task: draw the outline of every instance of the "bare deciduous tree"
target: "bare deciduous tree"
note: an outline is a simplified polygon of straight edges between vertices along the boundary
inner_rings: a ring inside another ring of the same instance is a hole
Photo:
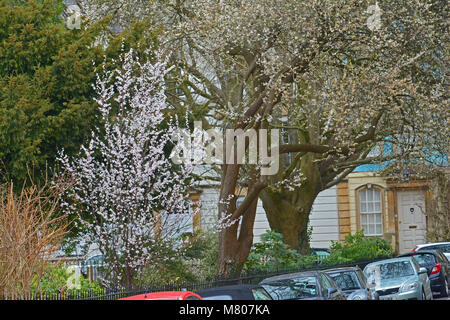
[[[23,187],[19,195],[14,194],[13,184],[9,183],[0,187],[0,299],[18,299],[27,298],[31,293],[33,285],[38,288],[46,266],[49,262],[49,258],[59,249],[68,228],[68,224],[65,218],[57,213],[57,204],[63,190],[62,183],[58,187],[47,185],[40,188],[33,184],[29,187]]]

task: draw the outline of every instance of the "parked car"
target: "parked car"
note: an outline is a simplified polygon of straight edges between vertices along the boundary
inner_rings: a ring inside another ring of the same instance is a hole
[[[363,271],[367,279],[369,288],[374,289],[379,296],[379,300],[433,300],[430,281],[427,274],[427,270],[419,265],[416,260],[410,257],[402,257],[379,261],[366,265]]]
[[[365,275],[359,267],[344,267],[340,268],[336,268],[323,271],[328,274],[339,287],[343,292],[348,300],[377,300],[378,296],[375,291],[369,288],[367,282]]]
[[[260,285],[264,287],[274,300],[347,300],[344,294],[334,282],[330,276],[321,271],[310,271],[308,272],[303,272],[287,274],[268,278],[260,282]]]
[[[429,243],[417,245],[412,251],[412,252],[424,250],[441,250],[448,260],[450,260],[450,242],[441,242],[437,243]]]
[[[312,248],[311,251],[311,255],[313,256],[317,256],[319,262],[323,260],[328,258],[331,254],[330,249],[324,248]]]
[[[427,269],[427,273],[431,283],[431,288],[433,292],[439,292],[442,297],[448,297],[450,292],[449,288],[450,282],[450,263],[446,256],[442,252],[441,250],[422,250],[404,254],[399,257],[411,256],[418,262],[420,266]]]
[[[189,291],[164,291],[162,292],[155,292],[136,295],[119,299],[117,300],[202,300],[202,297],[196,293]]]
[[[196,291],[196,293],[200,295],[203,300],[272,300],[271,296],[267,292],[262,286],[256,285],[246,284],[241,285],[232,285],[216,287],[209,288]]]

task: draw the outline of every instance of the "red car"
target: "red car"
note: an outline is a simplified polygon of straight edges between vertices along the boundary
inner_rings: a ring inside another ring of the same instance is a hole
[[[117,300],[202,300],[201,296],[193,292],[189,291],[164,291],[162,292],[155,292],[142,294],[119,299]]]

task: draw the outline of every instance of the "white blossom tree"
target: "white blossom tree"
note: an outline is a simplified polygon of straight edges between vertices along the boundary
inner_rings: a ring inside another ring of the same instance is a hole
[[[375,1],[303,0],[194,0],[190,1],[173,1],[173,26],[167,18],[165,40],[177,49],[177,57],[184,69],[180,82],[185,93],[179,103],[192,104],[190,96],[197,95],[200,108],[207,103],[214,111],[209,120],[212,126],[243,131],[279,128],[288,134],[279,149],[281,163],[279,173],[264,177],[253,165],[225,164],[220,166],[221,183],[218,216],[229,215],[231,219],[240,219],[240,225],[235,224],[221,232],[219,240],[219,272],[229,274],[239,270],[248,255],[253,239],[253,229],[258,198],[262,200],[271,228],[283,234],[284,240],[291,248],[307,252],[307,227],[312,205],[319,192],[337,184],[361,164],[391,162],[392,166],[424,161],[434,152],[441,154],[449,140],[446,74],[448,58],[444,44],[446,24],[443,13],[444,1],[434,0],[417,2],[407,1],[379,1],[375,7],[381,8],[381,12],[373,11]],[[236,188],[246,186],[248,190],[242,203],[236,203]],[[382,145],[391,147],[392,151],[375,152]]]
[[[78,158],[70,159],[61,151],[59,158],[63,172],[73,180],[74,186],[67,195],[64,207],[69,214],[78,215],[79,226],[83,230],[87,243],[96,244],[104,257],[110,280],[115,285],[119,283],[128,288],[132,287],[134,279],[139,271],[148,264],[167,259],[163,254],[169,250],[178,249],[174,240],[184,226],[189,209],[186,199],[192,166],[182,164],[175,166],[168,156],[178,127],[177,122],[167,115],[170,111],[166,102],[164,91],[164,78],[169,70],[167,57],[163,58],[161,52],[151,53],[148,49],[145,53],[147,60],[144,61],[131,49],[128,53],[122,55],[122,68],[111,71],[103,70],[103,74],[97,76],[97,81],[94,87],[98,96],[96,100],[105,126],[93,132],[89,143],[82,148]]]

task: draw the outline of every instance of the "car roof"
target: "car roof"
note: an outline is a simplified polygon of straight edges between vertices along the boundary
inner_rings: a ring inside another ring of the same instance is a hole
[[[407,256],[409,257],[400,257],[387,259],[374,262],[367,264],[365,268],[368,266],[374,265],[378,265],[392,262],[401,261],[413,261],[411,256]]]
[[[450,242],[437,242],[433,243],[427,243],[416,245],[418,247],[422,247],[435,245],[450,244]]]
[[[429,249],[427,250],[423,250],[411,252],[399,255],[398,257],[408,257],[420,254],[429,254],[438,255],[438,252],[442,252],[442,251],[438,249],[439,250],[433,250]]]
[[[224,291],[232,291],[247,290],[261,287],[260,285],[250,284],[241,284],[237,285],[232,285],[220,286],[196,290],[196,292],[205,292]]]
[[[254,299],[253,294],[250,290],[257,288],[265,289],[259,285],[249,284],[242,284],[238,285],[228,285],[224,286],[214,287],[198,290],[195,292],[202,297],[207,297],[223,295],[229,295],[235,298],[246,299]]]
[[[266,284],[273,281],[283,280],[296,278],[299,277],[305,277],[312,276],[316,277],[321,271],[316,270],[314,271],[309,271],[293,273],[285,274],[268,278],[265,279],[260,282],[260,284]]]
[[[329,269],[323,270],[322,271],[326,273],[338,272],[349,271],[358,271],[358,268],[360,271],[360,268],[356,266],[352,267],[342,267]]]

